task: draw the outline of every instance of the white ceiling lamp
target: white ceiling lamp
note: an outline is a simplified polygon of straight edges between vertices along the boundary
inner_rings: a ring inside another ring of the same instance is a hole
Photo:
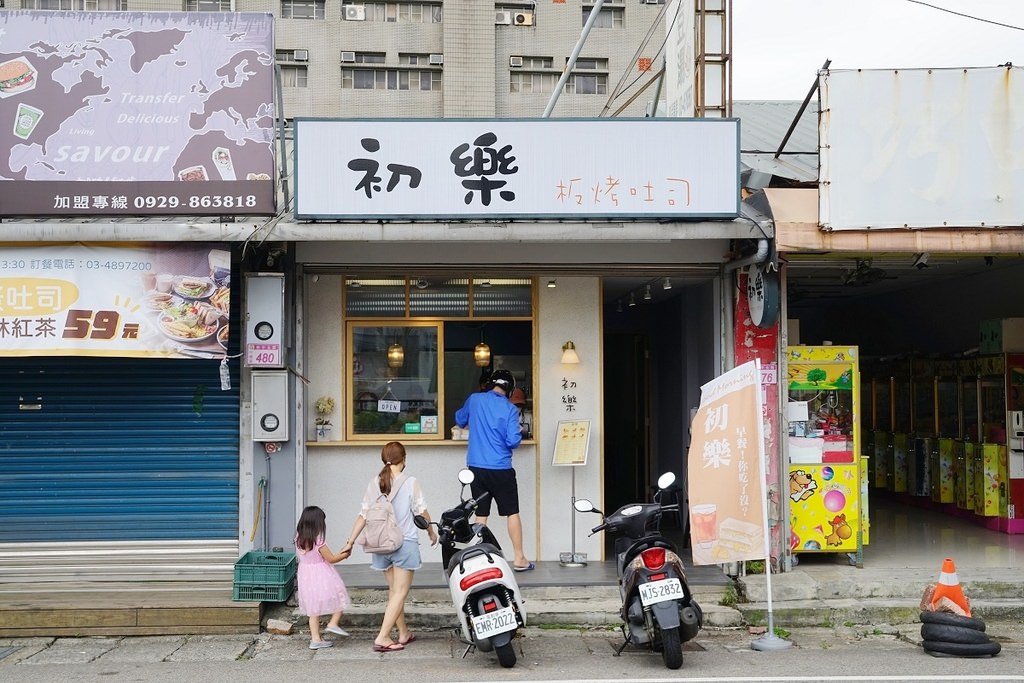
[[[671,281],[669,277],[665,277],[663,283],[663,290],[670,290],[672,289],[672,285]]]
[[[650,301],[652,298],[650,284],[647,284],[645,290],[644,296],[644,300]]]

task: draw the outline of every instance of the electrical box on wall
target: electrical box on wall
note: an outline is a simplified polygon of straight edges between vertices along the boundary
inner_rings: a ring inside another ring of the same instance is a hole
[[[289,437],[288,402],[288,370],[272,371],[253,370],[252,374],[252,428],[254,441],[269,442],[287,441]]]
[[[244,358],[246,366],[256,368],[284,368],[285,332],[285,314],[284,275],[276,273],[252,273],[246,275],[245,350]]]

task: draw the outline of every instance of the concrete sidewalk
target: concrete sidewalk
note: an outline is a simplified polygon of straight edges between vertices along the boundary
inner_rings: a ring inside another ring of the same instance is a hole
[[[806,564],[785,573],[770,576],[773,623],[784,628],[849,624],[898,625],[918,623],[920,601],[926,587],[937,580],[937,571],[921,569],[861,568],[833,563]],[[620,603],[614,573],[596,563],[578,575],[557,566],[519,577],[529,625],[617,626]],[[705,627],[730,628],[767,625],[768,580],[764,574],[750,575],[731,580],[717,567],[695,567],[687,570],[691,589],[704,612]],[[1024,623],[1024,584],[1017,569],[973,569],[959,575],[962,587],[977,617],[993,622]],[[406,611],[411,624],[419,628],[440,629],[457,625],[448,589],[425,569],[417,573]],[[379,624],[387,597],[383,579],[378,573],[347,568],[344,573],[354,604],[344,617],[344,624],[371,630]],[[266,617],[287,620],[305,630],[305,618],[295,614],[294,597],[286,604],[267,604]]]

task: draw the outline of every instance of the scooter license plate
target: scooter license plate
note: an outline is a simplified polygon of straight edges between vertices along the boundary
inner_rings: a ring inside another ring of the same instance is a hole
[[[472,619],[475,633],[478,639],[485,639],[506,631],[513,630],[518,626],[515,613],[512,607],[507,607],[479,616],[474,616]]]
[[[682,586],[680,580],[676,578],[669,578],[662,580],[642,584],[638,587],[642,604],[646,606],[669,600],[674,600],[684,597]]]

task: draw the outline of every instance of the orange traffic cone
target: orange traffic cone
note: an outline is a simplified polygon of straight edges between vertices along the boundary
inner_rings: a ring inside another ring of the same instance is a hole
[[[947,598],[964,611],[964,616],[971,617],[970,604],[961,588],[953,560],[946,557],[943,562],[942,569],[930,604],[934,610],[936,606],[943,598]]]

